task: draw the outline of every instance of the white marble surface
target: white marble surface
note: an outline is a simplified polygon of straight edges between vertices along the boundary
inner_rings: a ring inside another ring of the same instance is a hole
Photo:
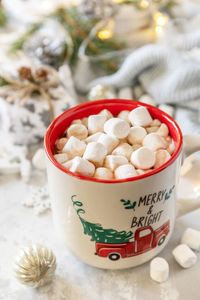
[[[176,224],[175,231],[171,240],[161,255],[168,260],[170,268],[170,277],[168,281],[162,284],[158,284],[152,281],[149,276],[149,262],[143,265],[132,269],[117,271],[103,270],[97,269],[84,264],[77,259],[66,249],[60,244],[55,235],[52,222],[51,212],[39,216],[35,214],[33,209],[25,207],[20,203],[30,196],[30,186],[23,183],[18,176],[0,177],[0,300],[7,300],[101,300],[144,300],[148,299],[161,300],[199,300],[200,290],[199,280],[200,274],[200,258],[193,268],[186,270],[182,269],[174,260],[171,253],[172,249],[177,245],[184,230],[189,226],[200,230],[200,209],[186,215],[178,219]],[[38,290],[21,285],[14,277],[12,268],[14,259],[21,246],[33,244],[31,243],[38,243],[43,244],[51,248],[55,254],[57,259],[57,264],[56,277],[52,284]],[[193,191],[194,187],[200,184],[199,161],[198,160],[186,178],[181,179],[179,193],[180,197],[194,197]],[[37,185],[42,185],[46,181],[43,172],[34,171],[31,179],[31,183]],[[199,205],[199,200],[195,202],[197,208]]]

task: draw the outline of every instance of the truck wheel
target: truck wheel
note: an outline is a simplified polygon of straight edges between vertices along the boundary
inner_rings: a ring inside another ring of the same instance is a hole
[[[110,260],[116,261],[116,260],[120,259],[120,254],[116,253],[110,253],[108,256]]]
[[[161,236],[161,237],[158,242],[158,244],[159,246],[163,244],[166,238],[166,235],[165,235]]]

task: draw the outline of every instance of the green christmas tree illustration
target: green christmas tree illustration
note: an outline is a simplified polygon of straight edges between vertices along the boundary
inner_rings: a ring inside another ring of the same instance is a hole
[[[77,207],[81,207],[83,206],[82,202],[73,200],[76,196],[77,195],[73,195],[71,198],[74,207],[75,206],[76,207],[76,211],[79,218],[83,226],[84,232],[84,234],[88,235],[91,237],[91,241],[100,242],[98,243],[117,244],[126,243],[130,241],[131,238],[133,238],[133,232],[131,231],[125,232],[127,231],[118,231],[114,229],[104,229],[101,224],[88,222],[83,218],[80,215],[85,213],[85,210],[81,208],[77,208]]]

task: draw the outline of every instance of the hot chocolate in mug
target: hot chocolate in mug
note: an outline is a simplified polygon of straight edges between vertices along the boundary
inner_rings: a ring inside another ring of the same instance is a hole
[[[176,122],[169,116],[158,108],[132,100],[114,99],[112,100],[100,100],[81,104],[68,110],[54,120],[47,130],[45,137],[45,145],[49,191],[52,203],[53,218],[57,234],[70,250],[85,263],[98,267],[108,269],[118,269],[127,268],[139,265],[159,254],[169,241],[173,231],[176,214],[176,193],[183,150],[183,143],[182,134]],[[99,113],[103,109],[108,109],[115,116],[123,110],[132,110],[139,106],[146,106],[152,117],[166,124],[175,144],[175,150],[169,161],[160,167],[140,176],[118,180],[105,180],[86,177],[70,172],[60,165],[53,157],[55,140],[60,137],[73,120]],[[187,136],[186,145],[187,155],[200,149],[200,141],[199,136]]]

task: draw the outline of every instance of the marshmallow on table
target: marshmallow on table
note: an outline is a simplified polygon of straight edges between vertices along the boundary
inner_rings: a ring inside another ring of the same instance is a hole
[[[96,133],[91,135],[86,138],[85,141],[87,144],[91,142],[97,142],[100,137],[103,133],[102,132],[98,132]]]
[[[128,123],[123,120],[119,118],[112,118],[105,122],[104,126],[104,130],[107,134],[115,137],[121,139],[127,137],[129,133],[130,129],[130,127]]]
[[[44,170],[46,168],[45,157],[45,153],[44,149],[40,148],[42,149],[38,149],[35,153],[32,159],[32,162],[35,167],[39,169]]]
[[[149,126],[152,121],[152,118],[150,114],[147,109],[147,108],[140,106],[142,107],[138,107],[130,112],[129,115],[129,119],[132,125],[134,126],[138,126],[145,127]]]
[[[138,144],[142,143],[142,142],[144,138],[147,134],[146,130],[145,129],[145,128],[138,126],[134,126],[136,127],[131,127],[130,130],[128,137],[128,142],[133,145],[134,144]]]
[[[154,166],[154,168],[157,168],[166,163],[171,157],[171,156],[167,150],[161,150],[163,149],[156,151],[156,162]]]
[[[123,156],[127,158],[129,160],[133,151],[132,146],[131,147],[128,143],[124,143],[120,145],[113,150],[112,155],[118,155]]]
[[[74,124],[70,126],[67,130],[67,136],[68,138],[72,136],[73,136],[81,140],[86,138],[88,135],[88,131],[86,127],[84,125],[80,124]]]
[[[148,104],[154,106],[156,106],[156,104],[152,97],[151,97],[148,95],[144,95],[140,97],[139,100],[140,102]]]
[[[65,145],[62,151],[67,153],[69,156],[69,158],[74,158],[76,156],[81,156],[83,155],[86,148],[86,144],[82,141],[73,136],[71,136]]]
[[[166,149],[168,145],[167,144],[167,143],[164,138],[160,136],[156,133],[151,133],[147,135],[146,135],[143,140],[143,146],[145,146],[153,150],[154,151],[158,150],[159,149]]]
[[[132,90],[130,87],[124,87],[120,89],[118,94],[118,98],[121,99],[131,99],[129,100],[133,99]]]
[[[132,177],[137,176],[137,173],[133,165],[129,164],[124,164],[126,165],[122,165],[116,168],[114,172],[116,180],[117,179],[123,179]]]
[[[113,174],[111,170],[107,168],[103,167],[100,167],[96,169],[94,176],[96,178],[108,180],[113,179]]]
[[[70,168],[70,171],[84,176],[92,177],[94,174],[95,170],[95,166],[90,162],[83,158],[77,156],[72,160],[72,164]]]
[[[107,154],[110,154],[113,150],[119,143],[119,141],[116,137],[112,136],[102,133],[98,140],[98,142],[103,144],[105,147],[107,151]]]
[[[156,134],[157,134],[163,137],[167,137],[169,133],[169,130],[166,124],[164,123],[163,122],[157,131]]]
[[[149,169],[155,165],[155,161],[156,161],[155,157],[155,153],[150,149],[146,147],[141,147],[132,153],[131,158],[131,162],[136,168],[143,169]]]
[[[172,106],[164,104],[162,104],[158,106],[158,108],[166,113],[172,117],[173,117],[174,112],[174,108]]]
[[[70,125],[77,124],[82,124],[82,121],[80,119],[76,119],[72,121]]]
[[[82,124],[87,128],[88,126],[88,119],[89,118],[85,117],[81,119]]]
[[[61,139],[57,139],[55,143],[56,149],[59,151],[61,151],[64,147],[68,140],[67,138],[59,138]]]
[[[102,143],[96,142],[92,142],[88,144],[84,153],[83,158],[88,160],[95,164],[97,166],[102,166],[103,162],[107,152],[105,147]]]
[[[121,111],[118,115],[117,118],[119,118],[125,121],[130,125],[131,124],[129,119],[129,115],[130,111],[126,110]]]
[[[104,166],[108,168],[113,171],[119,166],[121,165],[128,164],[128,160],[123,156],[117,155],[110,155],[106,156],[104,163]]]
[[[169,267],[168,263],[165,259],[160,257],[157,257],[153,259],[150,264],[150,277],[155,281],[160,283],[166,281],[168,279],[169,273]]]
[[[200,250],[200,231],[199,231],[191,228],[187,228],[183,234],[181,241],[182,244],[185,244],[191,248],[191,249],[196,250]]]
[[[63,164],[65,162],[69,160],[69,155],[68,157],[67,153],[62,153],[58,154],[55,154],[54,157],[59,164]]]
[[[172,253],[176,261],[184,268],[189,268],[193,266],[196,262],[197,261],[197,257],[195,253],[185,244],[179,244],[172,252]]]
[[[112,113],[108,110],[106,109],[101,110],[103,111],[99,111],[101,112],[97,115],[101,115],[106,116],[106,118],[107,120],[111,118],[113,118],[113,117]]]
[[[103,132],[104,128],[104,124],[106,121],[106,116],[104,115],[92,115],[88,117],[88,128],[89,134],[93,134],[97,132]]]

